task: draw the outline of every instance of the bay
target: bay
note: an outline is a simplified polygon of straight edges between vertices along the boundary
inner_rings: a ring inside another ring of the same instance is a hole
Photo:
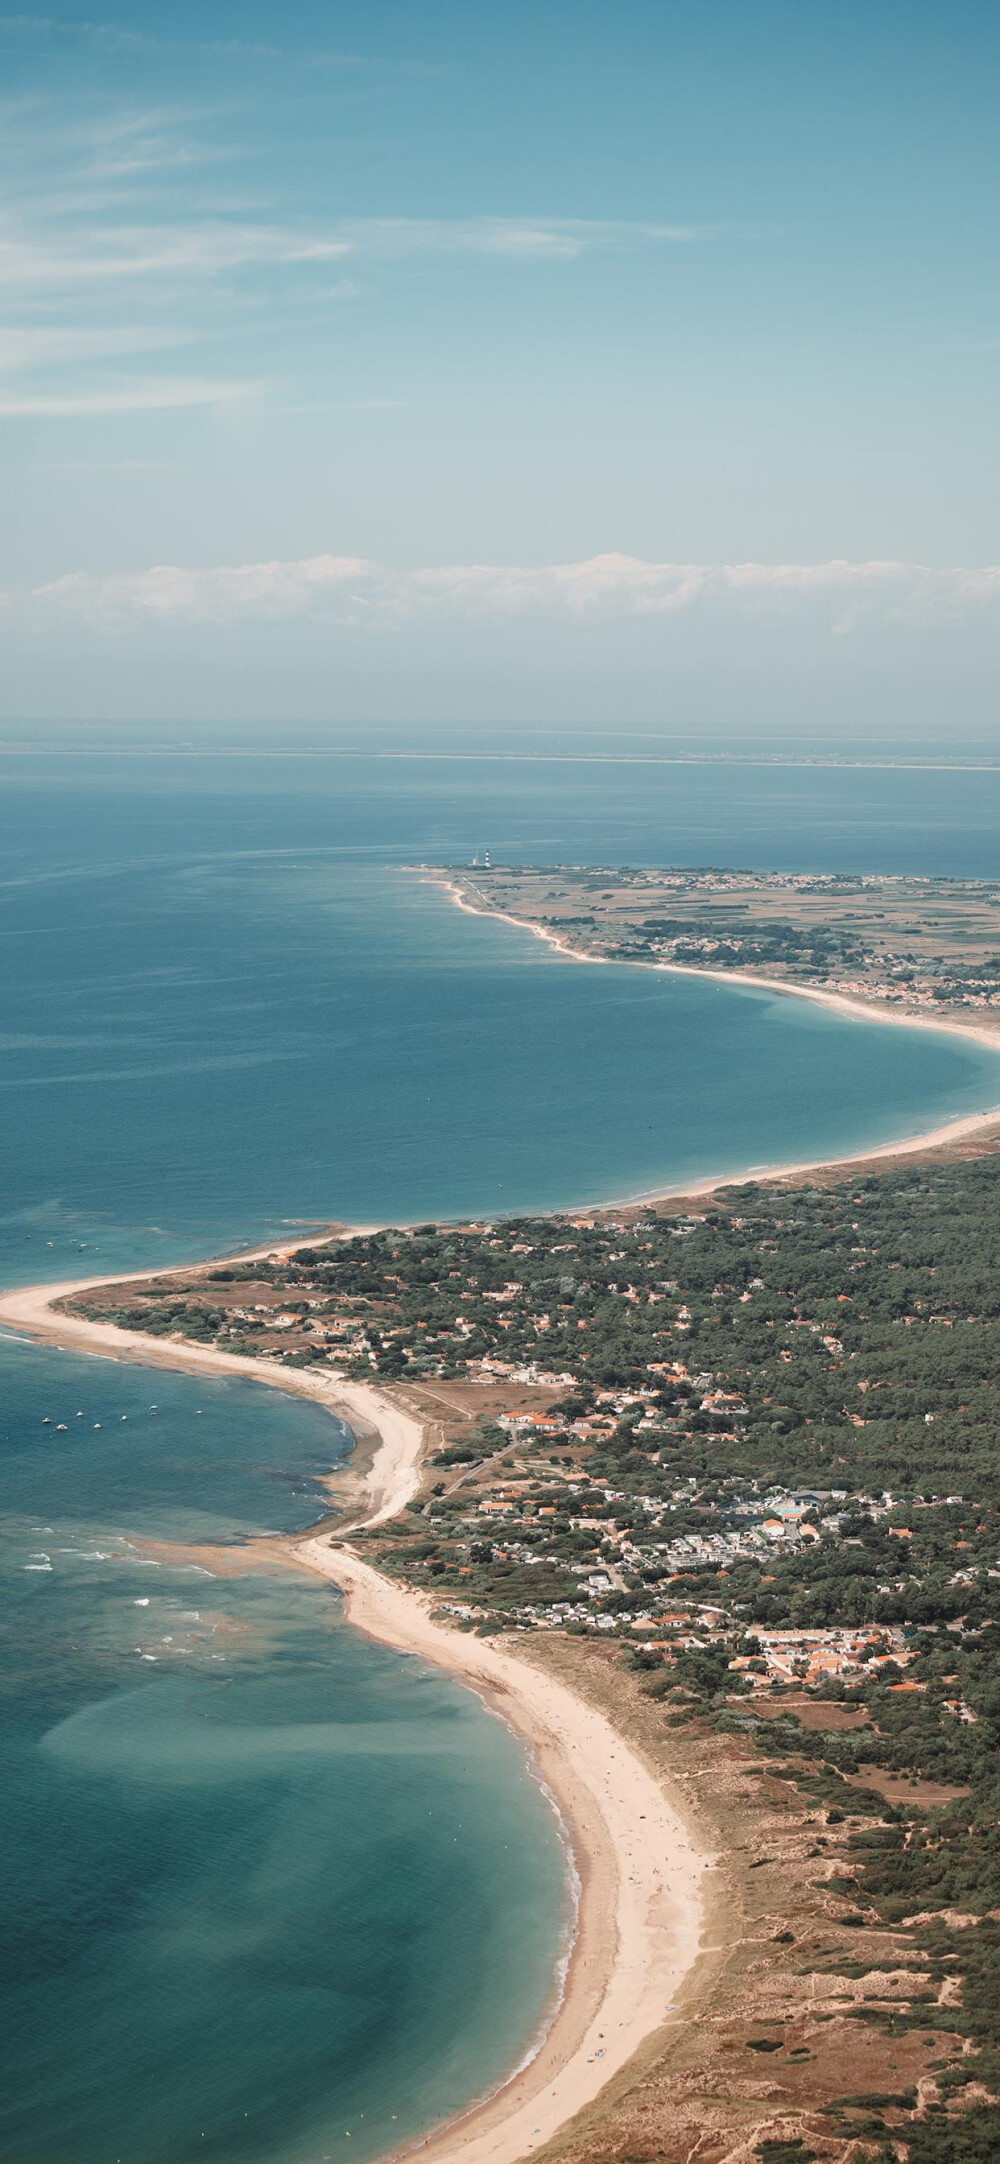
[[[245,1537],[311,1524],[324,1508],[318,1477],[352,1440],[326,1412],[241,1380],[205,1381],[0,1342],[0,1451],[6,1512],[0,1537],[0,1767],[5,1836],[0,1855],[0,2151],[15,2164],[258,2158],[277,2164],[374,2155],[422,2132],[496,2085],[529,2044],[547,2003],[569,1919],[561,1831],[514,1738],[468,1691],[344,1628],[335,1590],[263,1561]]]
[[[0,889],[4,1275],[15,1278],[164,1262],[287,1230],[289,1220],[397,1221],[600,1202],[763,1163],[841,1154],[989,1107],[999,1095],[995,1054],[952,1037],[851,1022],[802,1001],[639,970],[563,963],[526,932],[462,915],[402,863],[467,854],[487,843],[514,859],[764,862],[816,869],[865,864],[984,871],[987,840],[972,820],[962,847],[955,837],[962,807],[1000,790],[1000,777],[718,768],[648,770],[433,761],[150,759],[4,762],[5,881]],[[897,817],[863,836],[872,791],[892,783]]]
[[[783,768],[590,766],[504,760],[220,757],[5,758],[0,769],[0,1280],[8,1283],[167,1263],[324,1220],[398,1221],[589,1203],[779,1159],[839,1154],[987,1107],[999,1096],[995,1055],[949,1037],[850,1021],[768,993],[559,960],[525,932],[463,916],[406,865],[492,853],[516,861],[739,863],[786,869],[878,869],[995,876],[1000,777]],[[18,2164],[258,2157],[270,2164],[379,2153],[490,2087],[527,2046],[550,1989],[567,1916],[559,1830],[514,1741],[466,1692],[344,1630],[335,1594],[262,1564],[246,1539],[312,1523],[322,1506],[317,1476],[351,1441],[325,1414],[247,1383],[208,1383],[0,1342],[0,1446],[6,1514],[0,1561],[9,1840],[3,1864],[4,2150]]]

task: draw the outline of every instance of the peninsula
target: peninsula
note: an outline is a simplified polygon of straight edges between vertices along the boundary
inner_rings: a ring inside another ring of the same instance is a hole
[[[790,875],[727,869],[493,866],[475,864],[432,872],[466,906],[528,925],[563,950],[591,959],[637,962],[729,976],[858,1004],[877,1014],[956,1024],[1000,1036],[1000,882],[875,874]]]
[[[684,1205],[372,1232],[154,1278],[62,1290],[45,1316],[23,1295],[5,1296],[4,1317],[61,1339],[179,1363],[232,1366],[357,1407],[410,1439],[376,1455],[342,1518],[298,1545],[297,1560],[340,1580],[358,1624],[454,1669],[527,1734],[571,1824],[583,1891],[575,1973],[533,2066],[439,2140],[441,2157],[507,2164],[535,2148],[573,2164],[626,2156],[844,2163],[867,2156],[936,2164],[994,2155],[1000,2090],[1000,1838],[994,1798],[1000,1698],[1000,1496],[994,1443],[1000,1412],[993,1333],[1000,1325],[999,1164],[937,1159],[876,1175],[842,1171],[818,1183],[745,1183]]]

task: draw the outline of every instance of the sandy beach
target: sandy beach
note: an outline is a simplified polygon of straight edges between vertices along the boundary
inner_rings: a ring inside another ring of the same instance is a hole
[[[118,1360],[204,1375],[236,1374],[317,1403],[336,1416],[342,1417],[363,1442],[367,1436],[375,1444],[348,1517],[373,1525],[396,1515],[416,1493],[419,1483],[425,1424],[363,1382],[343,1377],[331,1368],[317,1374],[316,1369],[290,1370],[280,1362],[223,1353],[57,1312],[54,1303],[102,1286],[147,1281],[149,1272],[33,1286],[0,1294],[0,1325],[69,1350],[104,1353]],[[337,1475],[331,1475],[330,1486],[342,1486]],[[187,1265],[182,1273],[189,1277],[194,1266]]]
[[[596,2098],[645,2041],[668,2020],[685,2018],[678,1998],[701,1950],[704,1878],[714,1864],[649,1767],[603,1715],[532,1660],[529,1646],[516,1653],[433,1620],[427,1600],[381,1576],[346,1544],[325,1534],[282,1543],[298,1564],[343,1588],[349,1623],[385,1643],[440,1667],[470,1687],[528,1743],[533,1773],[547,1785],[560,1810],[578,1889],[575,1930],[564,1975],[533,2053],[502,2087],[418,2145],[421,2157],[445,2164],[517,2164]],[[205,1375],[237,1374],[307,1398],[375,1434],[377,1440],[350,1525],[376,1526],[403,1508],[419,1487],[424,1426],[365,1383],[164,1340],[58,1312],[53,1303],[103,1284],[135,1282],[142,1272],[124,1277],[80,1280],[14,1290],[0,1295],[0,1324],[62,1348]]]
[[[599,966],[640,968],[683,977],[694,976],[725,984],[813,1002],[856,1020],[951,1035],[978,1042],[1000,1058],[1000,1031],[951,1018],[935,1018],[906,1011],[883,1011],[881,1006],[814,987],[787,983],[750,972],[638,960],[625,963],[614,957],[594,955],[573,947],[561,934],[508,912],[486,909],[470,901],[463,887],[443,874],[427,873],[462,912],[495,919],[531,933],[565,960]],[[685,1184],[677,1191],[648,1190],[599,1205],[605,1208],[671,1200],[674,1192],[686,1197],[711,1194],[717,1187],[757,1179],[777,1179],[911,1155],[967,1139],[995,1125],[1000,1118],[1000,1098],[995,1106],[898,1140],[859,1149],[838,1157],[755,1165],[726,1170]]]
[[[648,1767],[605,1717],[530,1659],[435,1622],[423,1597],[392,1584],[345,1547],[310,1538],[297,1549],[304,1561],[345,1589],[349,1621],[383,1642],[432,1662],[467,1683],[529,1742],[534,1767],[558,1801],[571,1848],[580,1891],[576,1934],[561,1996],[535,2054],[501,2089],[419,2145],[419,2154],[440,2164],[512,2164],[540,2147],[597,2095],[670,2015],[698,1954],[702,1935],[703,1877],[713,1864]]]

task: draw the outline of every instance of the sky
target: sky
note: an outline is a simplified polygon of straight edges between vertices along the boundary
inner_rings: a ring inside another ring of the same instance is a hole
[[[990,734],[997,716],[1000,549],[996,412],[1000,341],[996,270],[1000,16],[979,0],[571,0],[296,0],[172,0],[170,4],[0,15],[0,256],[1,714],[6,720],[377,721],[620,727],[689,734],[769,729]]]

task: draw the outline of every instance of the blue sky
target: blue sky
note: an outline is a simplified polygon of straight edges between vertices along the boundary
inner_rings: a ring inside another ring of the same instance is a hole
[[[995,706],[998,579],[969,576],[999,563],[996,408],[1000,345],[996,271],[999,22],[994,7],[849,0],[620,0],[617,6],[377,0],[341,5],[134,4],[1,17],[2,149],[0,396],[7,713],[567,719],[698,725],[866,716],[988,725]]]

